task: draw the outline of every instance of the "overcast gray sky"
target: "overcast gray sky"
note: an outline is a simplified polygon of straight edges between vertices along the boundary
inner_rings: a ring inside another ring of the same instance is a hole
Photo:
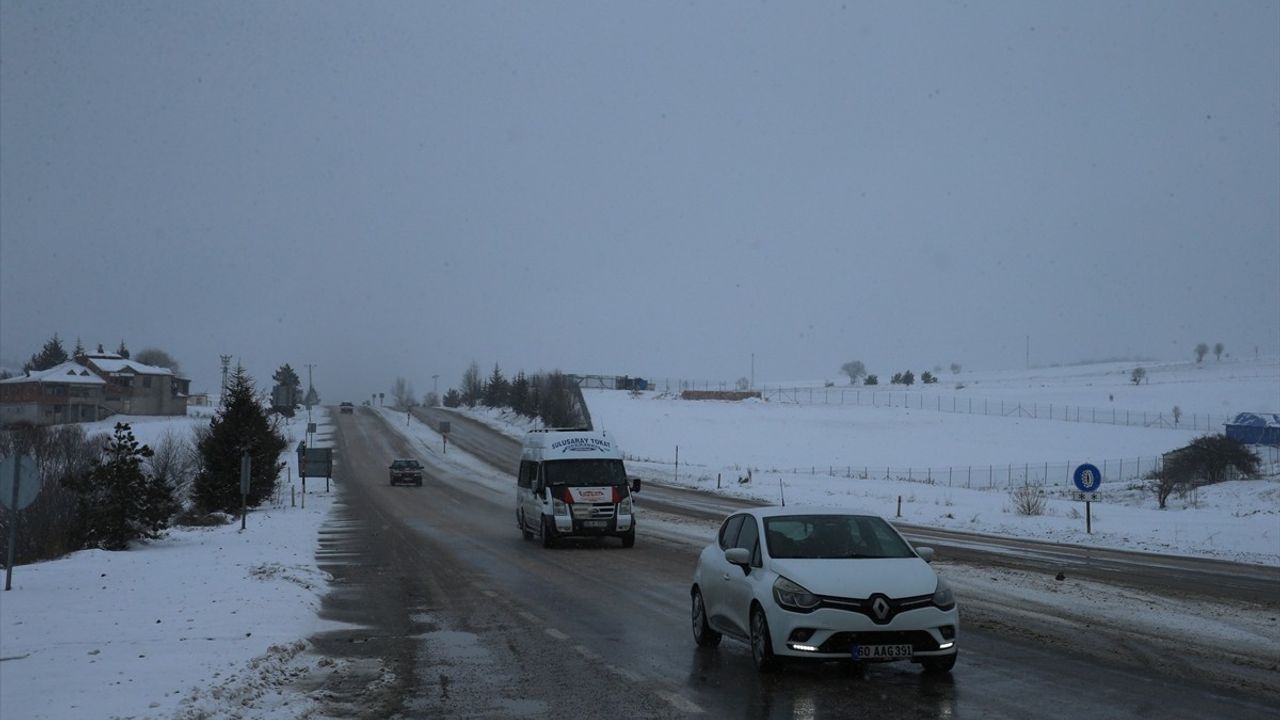
[[[1235,355],[1280,354],[1280,2],[740,3],[285,3],[0,2],[0,359],[18,366],[56,331],[68,343],[162,347],[180,360],[198,389],[216,391],[218,354],[235,354],[264,386],[277,365],[313,363],[324,400],[360,400],[404,375],[421,391],[456,384],[466,364],[725,380],[747,375],[755,352],[757,381],[836,378],[841,362],[859,357],[876,373],[961,362],[969,367],[1021,367],[1028,334],[1035,364],[1117,356],[1189,358],[1196,342],[1224,342]]]

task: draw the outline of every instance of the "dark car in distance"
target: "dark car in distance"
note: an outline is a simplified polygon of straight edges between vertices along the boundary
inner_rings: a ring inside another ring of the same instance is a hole
[[[420,487],[423,483],[422,465],[416,459],[395,459],[389,467],[389,481],[391,485],[406,484],[412,484]]]

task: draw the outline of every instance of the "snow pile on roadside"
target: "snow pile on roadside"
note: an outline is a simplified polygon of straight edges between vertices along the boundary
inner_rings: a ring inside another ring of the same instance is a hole
[[[522,437],[526,433],[531,430],[543,427],[542,422],[536,418],[532,418],[516,413],[509,408],[493,408],[482,406],[476,406],[475,408],[461,407],[450,409],[451,411],[472,419],[501,432]]]
[[[58,560],[15,567],[12,592],[5,593],[0,608],[0,718],[133,718],[293,717],[303,713],[307,702],[288,692],[290,683],[326,662],[305,652],[309,635],[328,626],[315,616],[329,578],[315,564],[317,530],[333,500],[321,492],[308,498],[306,509],[289,507],[289,487],[283,487],[281,506],[265,505],[247,515],[245,532],[235,523],[219,527],[174,529],[162,540],[136,544],[126,552],[81,551]],[[179,417],[171,422],[137,422],[134,432],[147,442],[191,421]],[[301,434],[303,427],[295,419],[289,431]],[[281,459],[293,464],[296,456],[286,451]]]

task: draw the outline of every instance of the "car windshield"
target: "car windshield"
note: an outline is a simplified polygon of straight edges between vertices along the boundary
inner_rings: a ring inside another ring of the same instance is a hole
[[[911,549],[883,519],[875,516],[845,515],[798,515],[766,518],[764,521],[767,547],[771,558],[822,559],[877,558],[906,558],[916,556]]]
[[[398,469],[415,469],[420,467],[419,463],[414,460],[397,460],[393,462],[392,467]]]
[[[559,485],[580,487],[585,486],[614,485],[626,485],[626,474],[622,461],[615,459],[603,460],[595,459],[549,461],[545,463],[545,476],[547,485]]]

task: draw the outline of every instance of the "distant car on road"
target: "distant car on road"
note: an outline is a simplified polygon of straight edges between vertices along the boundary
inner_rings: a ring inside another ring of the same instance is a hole
[[[423,483],[423,467],[416,459],[395,459],[389,467],[389,480],[391,485],[406,484],[413,484],[420,487]]]
[[[354,413],[354,404],[350,402],[341,402],[340,405],[340,413],[345,414],[350,414]]]
[[[690,591],[693,636],[698,646],[713,647],[725,634],[750,644],[755,667],[763,673],[777,669],[782,659],[839,660],[867,662],[908,661],[921,664],[927,673],[949,672],[957,660],[959,615],[951,587],[927,564],[934,556],[931,548],[914,549],[887,521],[877,516],[823,508],[769,507],[749,509],[727,517],[716,539],[700,555]]]

